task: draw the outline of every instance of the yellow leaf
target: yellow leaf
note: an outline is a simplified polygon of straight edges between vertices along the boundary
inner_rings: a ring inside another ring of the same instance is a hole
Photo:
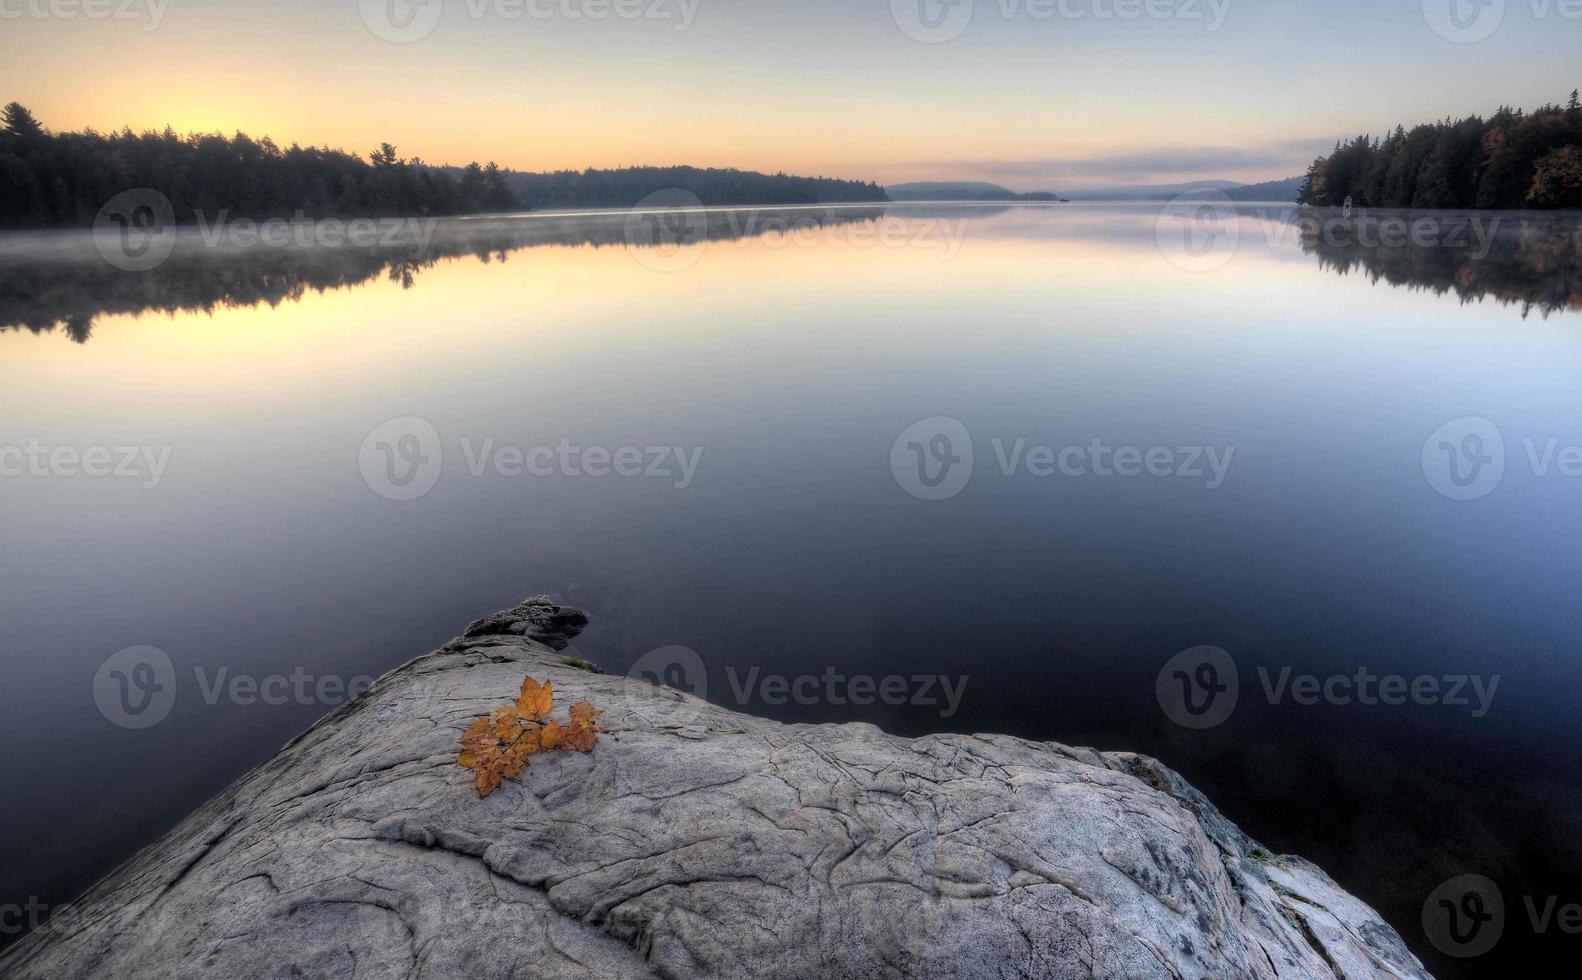
[[[461,739],[462,749],[457,759],[459,765],[474,771],[475,786],[480,798],[487,797],[506,780],[520,777],[528,765],[529,757],[540,752],[561,749],[590,752],[597,740],[599,712],[587,701],[579,702],[569,709],[570,725],[554,721],[540,724],[553,710],[552,684],[547,680],[541,684],[531,677],[525,677],[516,703],[503,706],[469,724]]]
[[[516,705],[522,716],[534,720],[541,720],[549,716],[553,708],[552,691],[552,683],[547,680],[541,684],[529,675],[524,678]]]

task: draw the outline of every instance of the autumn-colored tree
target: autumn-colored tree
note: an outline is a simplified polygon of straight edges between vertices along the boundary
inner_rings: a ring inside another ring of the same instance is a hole
[[[1582,148],[1568,146],[1548,154],[1539,161],[1527,198],[1528,202],[1534,206],[1545,208],[1582,208]]]

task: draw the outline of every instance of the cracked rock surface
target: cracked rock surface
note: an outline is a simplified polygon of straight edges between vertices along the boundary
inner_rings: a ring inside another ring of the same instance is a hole
[[[44,925],[0,959],[5,978],[412,977],[1051,978],[1428,977],[1393,929],[1308,861],[1266,854],[1175,773],[1149,758],[990,735],[897,738],[865,724],[792,726],[742,715],[664,688],[566,667],[556,655],[587,617],[541,597],[473,624],[463,637],[386,675],[363,697],[335,711],[92,889],[63,920]],[[480,801],[456,757],[460,733],[471,720],[512,699],[525,673],[553,679],[558,712],[584,698],[604,711],[594,752],[536,755],[525,775]]]

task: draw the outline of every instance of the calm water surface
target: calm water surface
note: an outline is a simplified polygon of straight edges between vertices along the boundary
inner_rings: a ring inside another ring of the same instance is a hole
[[[625,248],[620,218],[451,223],[422,255],[263,251],[173,259],[145,275],[114,270],[69,235],[0,239],[0,446],[168,448],[159,480],[26,472],[0,478],[3,649],[0,902],[65,901],[332,707],[318,692],[269,705],[208,688],[237,675],[346,679],[382,672],[451,638],[468,620],[541,592],[590,609],[595,623],[572,650],[606,667],[655,668],[723,702],[790,721],[865,720],[902,733],[988,730],[1153,754],[1179,769],[1266,846],[1307,856],[1383,912],[1438,974],[1498,975],[1577,941],[1512,918],[1499,949],[1467,966],[1438,954],[1420,922],[1425,897],[1447,877],[1484,873],[1506,893],[1582,900],[1582,753],[1578,741],[1582,486],[1569,446],[1582,445],[1582,256],[1572,226],[1503,215],[1498,238],[1386,247],[1305,237],[1278,208],[1242,214],[1236,247],[1150,207],[904,208],[819,214],[791,232],[715,213],[693,245]],[[1358,672],[1497,684],[1485,702],[1367,704],[1265,691],[1287,674],[1355,677]],[[158,725],[121,728],[100,667],[117,651],[146,644],[169,656],[173,699]],[[1212,727],[1186,727],[1166,661],[1201,645],[1224,649],[1240,682],[1233,713]],[[827,676],[904,677],[914,704],[832,702]],[[563,442],[670,476],[594,475],[531,451]],[[781,700],[766,675],[821,677],[816,696]],[[911,676],[944,674],[962,693],[953,706]],[[697,466],[688,476],[648,447],[679,447]],[[1125,477],[1122,449],[1153,462]]]

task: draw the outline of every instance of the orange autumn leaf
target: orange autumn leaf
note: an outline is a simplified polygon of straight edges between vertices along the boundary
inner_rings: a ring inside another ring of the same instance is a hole
[[[480,798],[489,796],[501,783],[502,777],[498,772],[491,769],[481,769],[476,773],[475,784]]]
[[[552,683],[546,680],[542,685],[529,676],[524,678],[516,706],[522,715],[533,720],[541,720],[548,717],[552,710]]]
[[[589,702],[583,701],[572,706],[569,711],[572,726],[561,743],[564,748],[579,752],[590,752],[597,740],[598,729],[596,719],[599,713]]]
[[[570,725],[547,719],[553,708],[553,690],[549,680],[541,683],[529,676],[524,679],[517,700],[475,720],[465,730],[461,738],[462,750],[456,759],[459,765],[474,771],[475,786],[480,797],[487,797],[507,779],[516,779],[525,771],[531,756],[545,751],[560,750],[590,752],[597,741],[599,712],[587,701],[578,702],[568,710]]]

